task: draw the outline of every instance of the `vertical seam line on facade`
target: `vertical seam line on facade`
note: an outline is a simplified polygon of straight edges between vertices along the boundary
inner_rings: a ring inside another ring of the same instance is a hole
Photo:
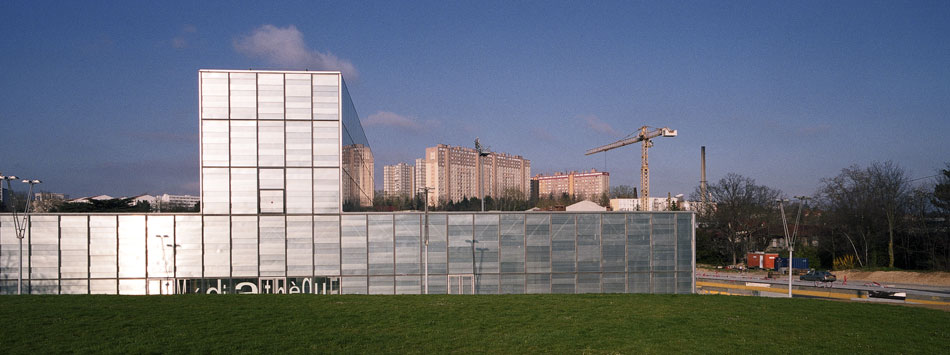
[[[57,243],[58,249],[57,253],[58,257],[57,259],[58,265],[57,269],[58,275],[57,294],[62,294],[62,240],[61,242],[62,236],[61,220],[62,216],[58,214],[57,219]]]
[[[91,218],[88,214],[86,217],[86,257],[87,261],[86,264],[87,286],[86,294],[91,294],[91,282],[92,278],[91,271],[91,226]]]
[[[149,263],[148,244],[149,230],[148,219],[148,215],[146,214],[143,219],[144,219],[145,228],[144,229],[145,233],[144,237],[144,246],[145,268],[144,272],[145,280],[145,293],[146,295],[150,294],[149,279]]]

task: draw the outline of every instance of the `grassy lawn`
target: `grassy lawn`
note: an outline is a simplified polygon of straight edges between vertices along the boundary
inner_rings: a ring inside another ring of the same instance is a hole
[[[172,296],[0,296],[0,352],[37,354],[75,352],[149,353],[318,352],[377,353],[763,353],[945,353],[950,346],[950,312],[912,307],[802,299],[685,295],[522,295],[500,296],[325,296],[303,295],[184,295]]]

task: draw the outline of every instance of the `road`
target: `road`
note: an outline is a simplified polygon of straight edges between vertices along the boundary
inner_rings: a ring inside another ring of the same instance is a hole
[[[891,292],[905,292],[923,296],[950,297],[950,288],[944,287],[925,285],[893,284],[882,285],[885,287],[874,285],[866,285],[864,281],[849,281],[846,285],[842,279],[831,283],[807,281],[800,281],[797,276],[793,276],[793,285],[797,286],[824,287],[853,290],[870,291],[880,291],[885,290]],[[755,274],[725,273],[711,273],[697,270],[697,279],[739,281],[759,283],[766,283],[774,285],[788,285],[788,280],[786,275],[785,278],[775,278],[771,279]]]

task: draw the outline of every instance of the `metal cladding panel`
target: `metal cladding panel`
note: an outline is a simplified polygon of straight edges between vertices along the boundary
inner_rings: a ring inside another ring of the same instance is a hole
[[[292,215],[274,214],[219,216],[156,214],[35,215],[30,217],[32,241],[25,242],[24,267],[23,293],[40,294],[124,294],[220,293],[422,294],[427,287],[432,294],[609,293],[693,293],[693,216],[689,213],[608,212],[604,213],[430,213],[426,229],[423,213],[401,213],[351,213],[324,215]],[[16,293],[17,242],[10,218],[0,215],[0,294]],[[795,258],[796,263],[807,266],[805,259]]]

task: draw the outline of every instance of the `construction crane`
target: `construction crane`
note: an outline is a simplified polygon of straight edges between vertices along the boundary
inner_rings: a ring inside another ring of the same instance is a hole
[[[610,144],[588,150],[584,155],[589,155],[621,147],[638,142],[642,142],[642,154],[640,200],[640,206],[641,210],[650,211],[649,200],[649,178],[648,155],[648,149],[653,146],[652,139],[658,137],[676,137],[677,131],[664,127],[648,131],[649,126],[643,126],[637,132],[635,136],[625,138]]]

